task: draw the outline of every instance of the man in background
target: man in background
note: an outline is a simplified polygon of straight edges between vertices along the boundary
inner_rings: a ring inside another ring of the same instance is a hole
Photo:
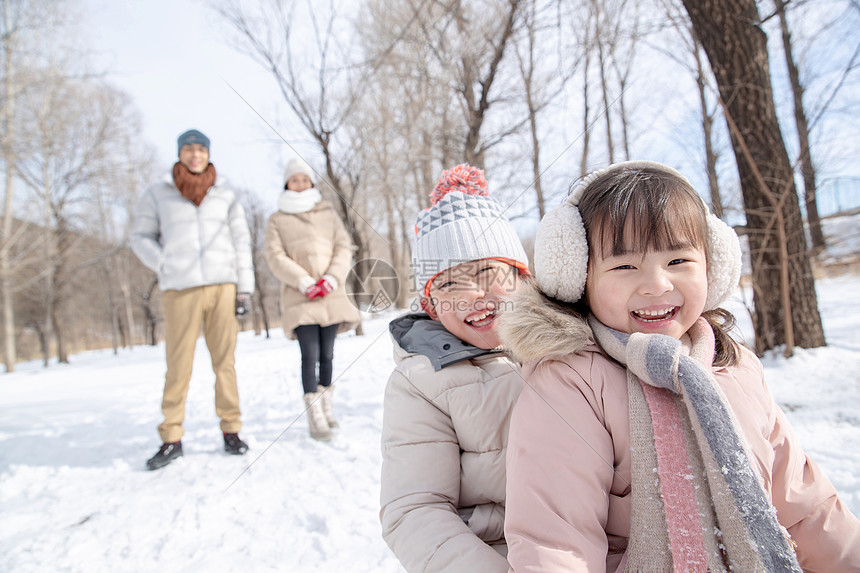
[[[237,314],[244,314],[250,303],[250,295],[255,289],[250,235],[244,211],[235,194],[216,177],[215,167],[210,161],[210,141],[202,132],[191,129],[178,137],[178,161],[164,178],[147,189],[139,198],[130,241],[132,250],[146,267],[157,273],[162,294],[167,368],[162,403],[163,421],[157,428],[163,444],[158,451],[146,464],[149,470],[159,469],[182,456],[183,422],[195,348],[201,324],[215,374],[215,402],[226,453],[244,455],[249,446],[237,436],[241,426],[238,389],[234,365],[238,328]]]

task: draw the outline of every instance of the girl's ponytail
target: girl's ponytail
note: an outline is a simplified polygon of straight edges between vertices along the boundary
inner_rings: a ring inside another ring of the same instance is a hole
[[[715,348],[713,365],[720,367],[734,366],[738,364],[740,350],[738,342],[731,337],[729,333],[736,325],[736,320],[732,313],[722,308],[716,308],[716,309],[705,311],[702,315],[712,328],[715,339]]]

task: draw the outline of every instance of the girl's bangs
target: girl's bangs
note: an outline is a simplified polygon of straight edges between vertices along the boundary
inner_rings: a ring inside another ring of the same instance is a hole
[[[707,251],[707,233],[706,212],[702,201],[693,189],[675,179],[669,179],[658,174],[640,172],[607,190],[595,205],[593,216],[589,226],[589,242],[602,257],[652,251],[676,250],[686,248],[703,248]],[[602,237],[596,244],[590,237]]]

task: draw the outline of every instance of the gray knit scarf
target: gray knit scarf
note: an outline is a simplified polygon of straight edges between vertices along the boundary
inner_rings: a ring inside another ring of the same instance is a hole
[[[714,334],[709,324],[701,317],[688,332],[692,343],[688,357],[680,340],[665,335],[636,333],[631,335],[611,329],[590,315],[589,324],[599,345],[609,356],[627,367],[632,459],[632,485],[631,527],[625,571],[679,571],[802,572],[784,529],[780,524],[752,462],[742,433],[725,396],[710,372],[714,350]]]

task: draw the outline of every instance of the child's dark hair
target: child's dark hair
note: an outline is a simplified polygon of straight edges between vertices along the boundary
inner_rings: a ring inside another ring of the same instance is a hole
[[[736,319],[732,313],[722,308],[718,308],[709,311],[705,311],[702,315],[712,328],[715,338],[714,366],[722,367],[733,366],[737,364],[739,360],[739,344],[731,337],[729,333],[736,325]]]
[[[665,171],[645,167],[610,172],[592,182],[583,193],[578,206],[588,238],[590,261],[596,253],[602,256],[615,256],[630,252],[677,249],[691,247],[704,249],[707,263],[711,257],[708,241],[707,208],[699,195],[686,180]],[[714,366],[730,366],[737,363],[739,356],[738,344],[727,333],[735,324],[735,318],[725,309],[716,309],[702,314],[712,328],[716,338]]]

